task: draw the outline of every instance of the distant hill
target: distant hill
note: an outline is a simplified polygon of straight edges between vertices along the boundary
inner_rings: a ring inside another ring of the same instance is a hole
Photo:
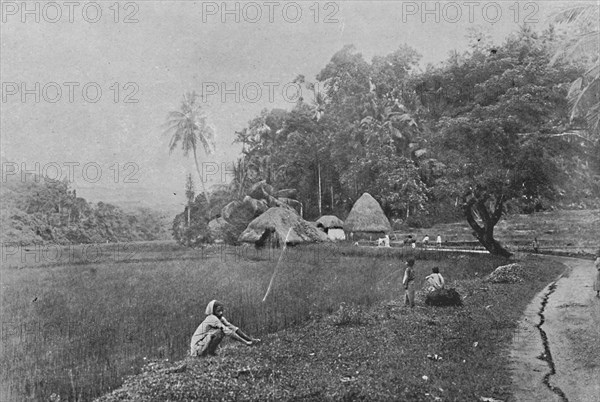
[[[143,187],[128,186],[125,192],[119,188],[97,185],[75,187],[78,195],[85,198],[89,201],[96,202],[102,201],[119,207],[127,212],[135,211],[140,208],[144,208],[159,211],[163,214],[169,216],[169,219],[172,223],[173,218],[184,209],[185,198],[183,194],[174,194],[166,190]]]
[[[30,175],[23,180],[19,177],[10,175],[3,180],[0,190],[0,224],[2,228],[0,239],[3,243],[38,244],[45,243],[70,244],[164,240],[172,238],[168,230],[173,214],[157,211],[132,202],[125,208],[101,201],[93,203],[78,195],[76,189],[71,189],[67,181],[58,181]]]

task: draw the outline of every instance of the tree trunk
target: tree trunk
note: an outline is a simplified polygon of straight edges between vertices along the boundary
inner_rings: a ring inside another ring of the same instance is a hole
[[[333,185],[330,186],[331,202],[331,210],[333,213],[334,209],[334,200]]]
[[[206,190],[204,182],[199,166],[197,158],[196,148],[193,149],[194,155],[194,159],[197,172],[198,173],[203,192],[207,201],[207,208],[211,207],[210,206],[210,201],[208,193]]]
[[[322,199],[321,180],[321,176],[320,163],[321,162],[317,161],[318,181],[318,202],[319,216],[322,216]]]
[[[498,241],[494,239],[494,227],[500,219],[504,200],[501,197],[495,201],[494,210],[491,214],[485,205],[487,198],[473,198],[466,202],[464,206],[464,210],[467,221],[474,231],[473,234],[478,240],[491,254],[509,258],[512,254],[501,245]],[[482,225],[479,224],[475,218],[476,213],[482,221]]]
[[[240,188],[239,186],[238,198],[242,199],[241,198],[244,186],[244,184],[246,176],[246,172],[245,170],[242,176],[241,182],[239,184]]]

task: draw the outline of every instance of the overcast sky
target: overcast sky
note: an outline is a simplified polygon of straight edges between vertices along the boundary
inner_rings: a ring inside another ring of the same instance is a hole
[[[180,152],[169,155],[162,126],[167,112],[177,108],[185,91],[208,89],[212,94],[207,97],[206,109],[217,130],[217,153],[204,159],[220,164],[235,161],[241,147],[232,144],[235,131],[241,129],[264,108],[282,107],[289,109],[293,105],[282,92],[282,88],[301,73],[311,80],[344,45],[353,43],[369,62],[373,55],[386,55],[406,42],[423,56],[421,65],[443,61],[452,50],[464,51],[468,46],[467,29],[477,27],[488,32],[497,44],[524,22],[539,30],[546,26],[548,13],[558,2],[522,1],[427,2],[428,15],[424,13],[423,2],[398,1],[282,2],[228,2],[226,11],[222,2],[170,1],[121,2],[28,2],[28,10],[23,10],[21,2],[3,1],[1,32],[1,141],[3,162],[26,163],[29,169],[35,169],[35,162],[51,177],[60,165],[63,178],[70,173],[79,194],[93,201],[130,201],[140,198],[157,205],[182,205],[186,171],[194,172],[191,159],[186,161]],[[217,173],[209,180],[214,184],[227,177]],[[289,98],[296,92],[288,87]],[[259,96],[252,88],[261,88]]]

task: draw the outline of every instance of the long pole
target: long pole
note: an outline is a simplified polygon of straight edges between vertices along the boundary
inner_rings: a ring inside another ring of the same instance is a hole
[[[292,228],[290,227],[287,234],[285,239],[283,248],[271,278],[270,281],[268,288],[261,302],[265,302],[268,295],[269,295],[275,276],[277,272],[284,253],[287,247],[287,241]]]

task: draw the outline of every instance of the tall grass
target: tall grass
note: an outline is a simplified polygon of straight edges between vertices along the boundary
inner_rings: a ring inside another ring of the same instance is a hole
[[[162,255],[149,251],[153,259],[141,258],[124,262],[114,261],[40,268],[4,269],[2,273],[2,384],[0,400],[47,400],[54,393],[64,400],[88,400],[120,385],[125,375],[137,373],[144,361],[154,358],[180,359],[187,354],[191,335],[204,317],[204,308],[212,298],[225,302],[225,317],[249,333],[258,336],[302,323],[312,317],[333,312],[343,303],[367,306],[379,301],[401,297],[402,259],[410,252],[402,249],[380,250],[351,247],[310,246],[289,249],[281,262],[271,292],[263,304],[262,300],[281,251],[223,248],[198,251],[165,249]],[[457,279],[490,270],[500,263],[490,256],[448,256],[420,251],[416,279],[428,274],[434,263]]]

